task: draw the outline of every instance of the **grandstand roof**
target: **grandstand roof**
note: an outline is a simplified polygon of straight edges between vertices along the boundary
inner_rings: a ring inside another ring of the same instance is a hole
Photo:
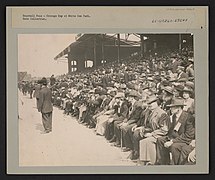
[[[93,59],[94,57],[94,50],[93,52],[94,46],[94,39],[96,38],[97,58],[100,59],[102,58],[102,42],[104,46],[104,48],[105,58],[109,60],[114,59],[116,60],[117,55],[118,41],[115,35],[111,36],[106,34],[83,34],[78,36],[76,40],[76,41],[72,43],[57,55],[54,59],[56,60],[70,53],[74,60],[84,59]],[[120,54],[121,58],[129,56],[131,54],[140,50],[140,43],[136,41],[133,41],[120,39]]]

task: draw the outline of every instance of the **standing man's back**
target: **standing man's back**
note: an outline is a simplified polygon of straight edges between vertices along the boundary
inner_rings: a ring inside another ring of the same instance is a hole
[[[41,83],[42,83],[42,87],[39,93],[39,104],[38,111],[42,113],[42,120],[45,131],[45,133],[48,133],[52,131],[52,114],[53,108],[51,100],[52,100],[52,94],[51,90],[47,87],[47,82],[46,78],[42,78]]]

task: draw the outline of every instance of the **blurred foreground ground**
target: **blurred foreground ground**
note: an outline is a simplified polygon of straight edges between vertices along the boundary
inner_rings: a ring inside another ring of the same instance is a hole
[[[42,134],[43,130],[41,113],[38,112],[36,108],[36,99],[30,99],[29,97],[21,95],[20,93],[20,97],[24,104],[19,103],[19,165],[22,166],[135,166],[135,163],[127,159],[129,152],[121,152],[120,148],[115,147],[108,143],[104,137],[96,135],[94,129],[90,129],[78,123],[75,118],[63,114],[63,111],[58,109],[54,107],[53,116],[53,132],[46,134]]]

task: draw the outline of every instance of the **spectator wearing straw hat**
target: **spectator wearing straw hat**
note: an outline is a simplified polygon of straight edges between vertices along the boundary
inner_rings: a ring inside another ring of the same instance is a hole
[[[184,104],[184,100],[181,98],[175,98],[169,106],[170,106],[172,114],[173,114],[171,119],[172,119],[170,128],[168,132],[167,136],[161,137],[157,139],[156,147],[157,151],[157,159],[156,164],[158,164],[165,165],[170,164],[170,156],[169,151],[170,153],[171,151],[172,155],[173,164],[179,164],[179,160],[180,152],[183,146],[187,144],[191,144],[189,143],[194,139],[195,135],[194,117],[190,114],[184,111],[183,110]]]

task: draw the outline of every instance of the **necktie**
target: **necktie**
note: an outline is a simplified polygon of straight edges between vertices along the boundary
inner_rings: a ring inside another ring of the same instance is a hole
[[[152,112],[153,111],[150,111],[147,118],[146,117],[144,124],[146,128],[147,126],[147,125],[151,116]]]
[[[175,114],[174,114],[172,118],[172,128],[173,130],[176,125],[176,118],[177,118]]]

